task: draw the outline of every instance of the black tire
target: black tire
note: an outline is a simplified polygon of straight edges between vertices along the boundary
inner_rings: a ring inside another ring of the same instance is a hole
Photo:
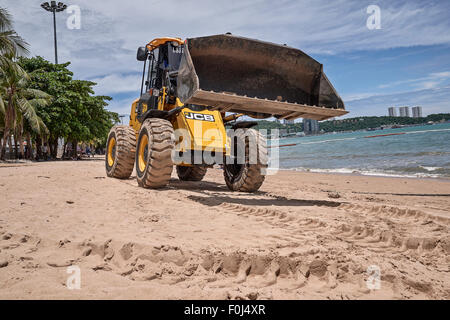
[[[264,182],[268,161],[267,146],[265,137],[263,136],[255,129],[246,128],[244,129],[239,129],[235,131],[235,141],[233,141],[233,150],[245,147],[245,162],[241,164],[235,162],[228,164],[229,163],[224,164],[224,177],[228,188],[233,191],[254,192],[258,190]],[[254,154],[256,159],[250,160],[250,148],[255,148],[252,152],[256,151]]]
[[[133,172],[136,148],[136,140],[135,131],[131,127],[124,125],[118,125],[111,128],[108,136],[106,148],[105,163],[106,172],[107,176],[122,179],[128,179]]]
[[[177,174],[180,180],[187,181],[201,181],[204,177],[207,171],[207,167],[198,165],[194,165],[192,166],[176,166],[176,168]]]
[[[167,185],[169,182],[173,168],[172,153],[175,144],[174,139],[173,126],[169,121],[157,118],[151,118],[143,121],[140,131],[136,147],[136,155],[135,159],[136,167],[136,175],[139,186],[147,188],[161,188]]]

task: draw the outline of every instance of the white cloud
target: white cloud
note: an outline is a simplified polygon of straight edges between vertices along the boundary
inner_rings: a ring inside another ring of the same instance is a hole
[[[119,113],[119,115],[123,115],[127,116],[123,119],[126,120],[125,118],[129,117],[130,112],[132,103],[134,99],[132,98],[125,98],[123,99],[115,99],[110,102],[109,109],[112,111]]]
[[[410,79],[398,81],[393,82],[379,85],[378,88],[382,89],[386,88],[390,88],[402,85],[408,84],[412,87],[418,88],[429,89],[436,87],[444,82],[450,78],[450,71],[444,71],[446,72],[431,73],[427,76],[414,79]]]
[[[139,74],[123,75],[114,73],[103,77],[89,79],[98,84],[95,88],[96,94],[104,95],[120,93],[130,93],[134,92],[138,94],[140,88],[141,82],[141,78]]]
[[[366,9],[373,1],[338,0],[332,2],[324,0],[310,1],[283,1],[279,2],[255,0],[247,1],[230,0],[224,1],[189,0],[181,1],[158,1],[136,0],[129,2],[119,0],[107,1],[75,0],[70,3],[80,5],[82,17],[80,30],[70,30],[66,28],[65,21],[69,15],[65,11],[58,14],[58,28],[60,61],[73,61],[74,67],[86,74],[97,76],[105,71],[102,67],[108,67],[111,72],[128,72],[138,70],[138,65],[135,60],[135,51],[137,47],[159,36],[193,37],[203,35],[231,32],[242,35],[298,47],[308,53],[341,52],[411,46],[450,43],[450,22],[448,11],[450,4],[446,2],[402,1],[395,2],[384,0],[377,2],[381,9],[382,30],[368,30],[366,26],[367,13]],[[52,25],[51,14],[38,7],[41,1],[29,0],[7,0],[5,5],[15,17],[17,31],[31,43],[33,54],[39,54],[53,60]]]
[[[346,108],[350,113],[345,116],[347,117],[362,116],[378,116],[387,115],[387,108],[393,106],[422,106],[424,115],[435,113],[450,113],[450,86],[446,86],[439,88],[425,89],[403,92],[398,92],[390,94],[380,94],[365,98],[345,101]]]
[[[373,92],[369,93],[362,93],[346,94],[341,96],[341,98],[345,101],[350,101],[359,100],[375,96],[377,94]]]
[[[424,89],[430,89],[435,88],[441,83],[438,81],[427,81],[420,83],[420,87]]]
[[[438,78],[450,78],[450,71],[445,71],[447,72],[431,73],[430,75],[431,77]]]
[[[92,79],[98,83],[97,92],[103,94],[129,93],[130,97],[139,93],[141,64],[135,60],[136,48],[156,37],[165,36],[192,37],[229,32],[240,35],[297,47],[309,54],[351,53],[360,50],[374,50],[425,45],[450,44],[450,1],[400,1],[380,0],[375,3],[381,8],[381,30],[368,30],[366,26],[367,15],[366,7],[373,4],[372,0],[329,0],[302,1],[222,0],[210,1],[204,0],[162,1],[135,0],[131,1],[113,0],[108,1],[74,0],[69,3],[81,7],[81,30],[70,30],[66,28],[67,11],[57,14],[59,61],[70,61],[76,78]],[[51,14],[40,8],[41,0],[3,0],[1,5],[9,9],[15,20],[15,29],[30,43],[33,55],[40,55],[53,62],[53,30]],[[417,80],[406,80],[414,89],[442,87],[450,72],[444,71]],[[360,97],[368,98],[370,94],[356,93]],[[122,108],[113,101],[111,108]],[[394,83],[390,86],[395,86],[402,83]],[[127,101],[127,110],[131,102]]]

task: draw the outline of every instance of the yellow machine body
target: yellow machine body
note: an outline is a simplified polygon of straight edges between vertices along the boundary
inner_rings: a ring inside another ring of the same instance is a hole
[[[218,111],[213,111],[203,108],[203,110],[191,109],[187,107],[181,110],[177,115],[172,117],[171,121],[174,128],[176,141],[175,152],[188,153],[192,151],[199,152],[205,151],[230,156],[230,149],[231,141],[226,132],[225,126],[223,122],[222,114]],[[139,122],[137,108],[139,99],[133,100],[129,124],[134,130],[137,138],[141,126],[141,122]],[[164,104],[165,98],[164,92],[158,103],[158,110],[171,110],[178,107],[182,107],[183,103],[176,99],[176,103],[171,105]],[[175,164],[190,166],[189,160],[186,163],[181,161]],[[143,104],[142,112],[147,112],[147,105]]]
[[[262,186],[269,164],[269,155],[264,134],[253,128],[259,122],[246,120],[235,121],[242,116],[258,119],[278,118],[291,121],[300,118],[323,120],[346,114],[344,104],[324,72],[321,63],[295,48],[227,34],[183,39],[173,37],[157,38],[138,48],[136,55],[137,61],[143,62],[140,97],[132,102],[129,126],[117,125],[111,128],[107,143],[108,153],[105,162],[107,176],[123,179],[128,178],[135,169],[138,186],[149,188],[161,188],[168,185],[175,165],[178,178],[183,181],[202,181],[209,167],[215,164],[222,165],[226,185],[231,191],[255,192]]]

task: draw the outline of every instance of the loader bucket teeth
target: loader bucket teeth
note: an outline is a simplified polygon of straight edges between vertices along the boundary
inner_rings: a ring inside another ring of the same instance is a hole
[[[178,96],[182,102],[209,106],[220,111],[251,113],[258,113],[286,119],[294,119],[300,117],[320,120],[345,114],[344,104],[324,73],[321,64],[300,50],[289,47],[226,34],[220,35],[187,39],[178,74],[177,84]]]

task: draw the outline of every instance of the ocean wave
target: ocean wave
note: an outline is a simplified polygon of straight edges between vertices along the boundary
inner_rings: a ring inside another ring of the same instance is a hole
[[[432,156],[442,156],[449,155],[450,153],[450,152],[441,151],[437,151],[435,152],[412,152],[406,153],[408,152],[398,153],[383,153],[379,152],[376,154],[351,154],[351,153],[343,155],[327,155],[327,158],[332,159],[346,159],[369,158],[374,158],[397,157],[409,157]]]
[[[317,144],[331,142],[337,141],[354,140],[359,138],[357,137],[353,137],[349,138],[343,138],[323,140],[319,141],[303,142],[298,143],[298,145],[302,145]]]
[[[412,153],[408,155],[419,156],[428,156],[428,155],[432,156],[441,155],[446,155],[450,154],[450,152],[440,151],[431,151],[427,152],[423,152]]]
[[[446,176],[450,176],[450,168],[448,167],[440,167],[434,166],[418,165],[420,166],[400,167],[392,167],[387,170],[389,170],[395,172],[408,173],[406,174],[413,173],[420,174],[424,173],[428,173],[431,172],[432,174]]]
[[[434,171],[442,169],[443,169],[445,168],[437,167],[433,167],[423,166],[419,166],[419,167],[424,169],[430,172],[430,171]]]
[[[328,154],[321,156],[321,160],[334,161],[334,160],[341,161],[346,160],[351,161],[361,159],[360,161],[362,164],[369,161],[373,162],[377,162],[382,161],[388,159],[392,161],[401,161],[403,157],[404,161],[413,159],[417,157],[424,157],[421,159],[429,159],[426,157],[447,157],[450,153],[450,152],[426,152],[394,153],[384,153],[380,152],[375,154],[371,153],[364,153],[356,154],[358,153],[338,154]],[[286,161],[301,163],[307,161],[312,161],[317,159],[317,154],[313,153],[310,154],[306,153],[299,155],[295,152],[284,153],[281,160]],[[449,163],[443,165],[443,167],[450,167]],[[435,166],[427,166],[431,168]]]
[[[446,172],[435,172],[431,173],[427,172],[406,172],[410,170],[406,170],[402,172],[392,170],[383,170],[375,169],[371,170],[367,169],[343,168],[334,168],[330,169],[318,168],[310,168],[298,167],[294,168],[284,168],[280,170],[291,170],[303,172],[328,173],[353,174],[357,174],[369,176],[382,176],[387,177],[410,178],[450,178],[450,169],[440,168],[435,169],[437,170],[429,170],[432,171],[439,171],[441,170]]]

